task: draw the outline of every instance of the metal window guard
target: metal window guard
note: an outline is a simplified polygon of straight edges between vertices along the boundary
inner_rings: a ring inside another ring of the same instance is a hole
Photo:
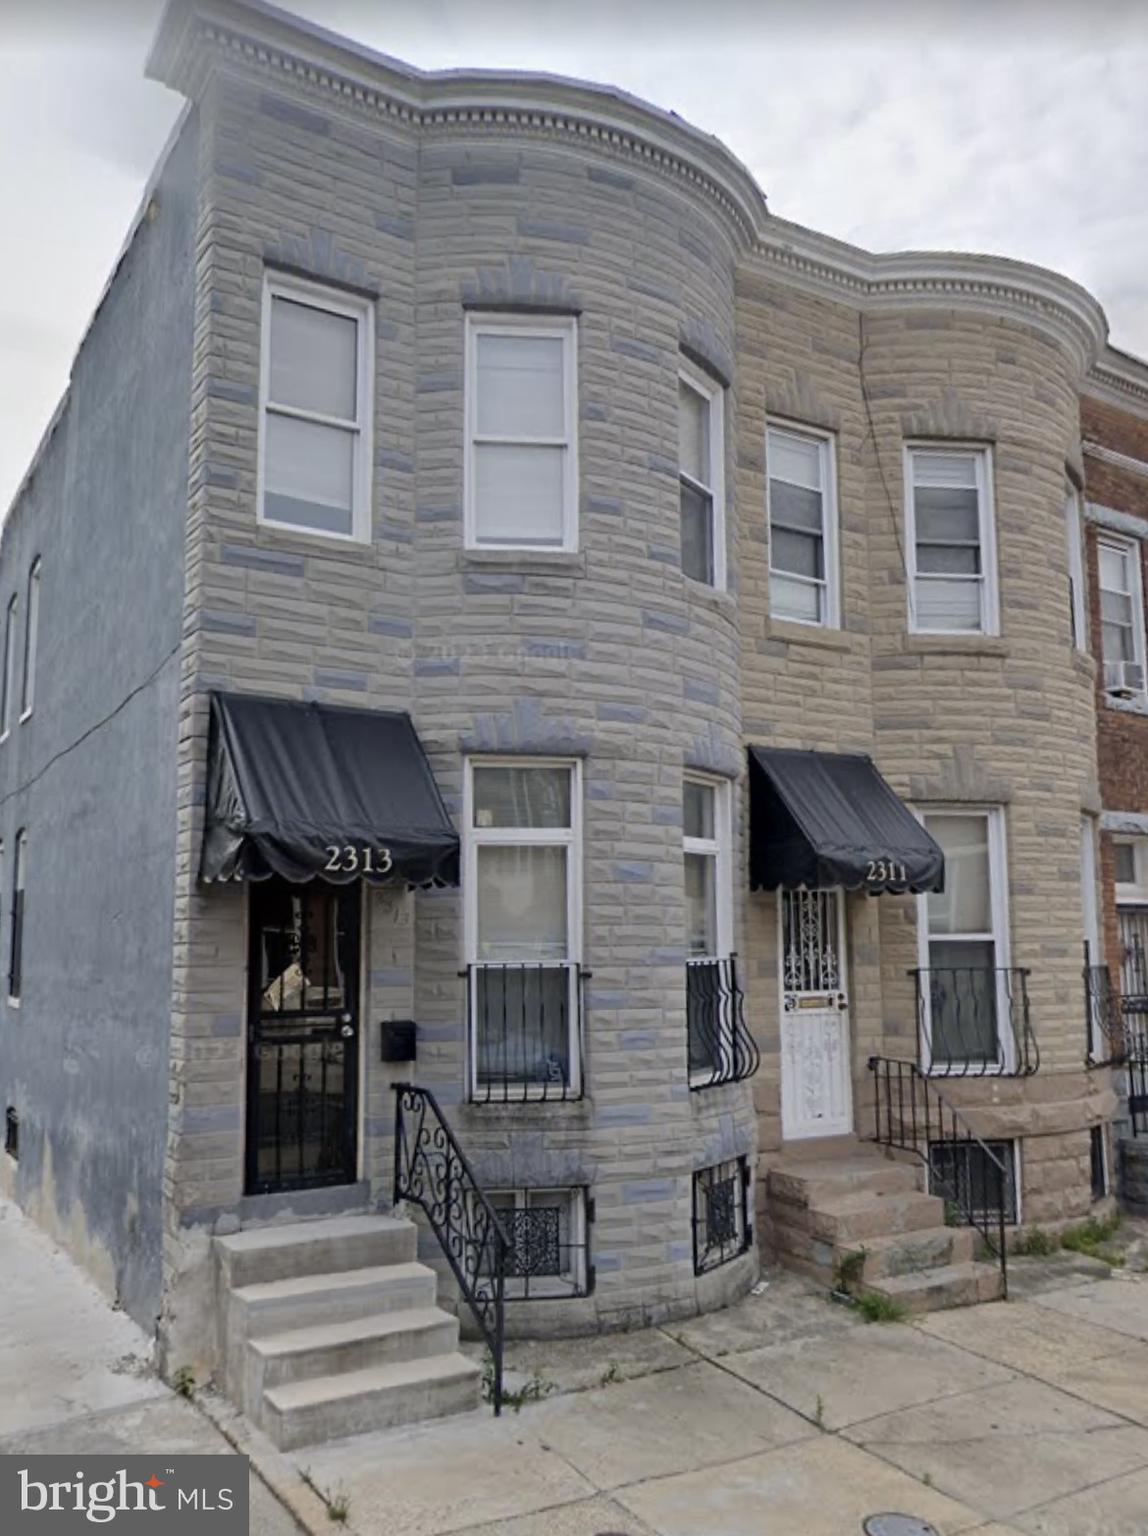
[[[409,1201],[423,1210],[492,1357],[492,1402],[496,1417],[502,1410],[505,1329],[505,1284],[510,1252],[509,1239],[431,1090],[408,1084],[395,1084],[396,1109],[393,1201]]]
[[[1031,1027],[1027,980],[1030,973],[1026,968],[938,967],[909,970],[915,982],[919,1030],[921,1068],[925,1073],[962,1077],[1024,1077],[1037,1073],[1040,1063],[1040,1049]]]
[[[1083,974],[1086,1008],[1085,1064],[1091,1068],[1121,1065],[1129,1059],[1129,1034],[1125,1015],[1113,984],[1109,968],[1106,964],[1090,965],[1086,946]]]
[[[961,1113],[941,1093],[934,1082],[914,1062],[875,1056],[867,1061],[875,1087],[875,1142],[886,1147],[911,1152],[923,1162],[933,1181],[937,1175],[931,1149],[942,1147],[948,1149],[950,1166],[957,1168],[962,1148],[967,1158],[973,1148],[979,1153],[979,1165],[970,1158],[968,1168],[978,1167],[978,1177],[953,1178],[949,1187],[939,1192],[949,1205],[955,1206],[966,1223],[977,1230],[986,1249],[1000,1268],[1003,1297],[1008,1295],[1007,1253],[1005,1235],[1008,1174],[1001,1159],[972,1129]]]
[[[696,1090],[743,1080],[753,1076],[760,1066],[760,1052],[744,1020],[744,996],[738,981],[736,954],[724,958],[687,960],[686,966],[687,1028],[690,1088]]]
[[[470,964],[461,974],[466,979],[471,1068],[471,1098],[476,1103],[576,1100],[582,1097],[582,985],[591,975],[576,962],[479,963]]]

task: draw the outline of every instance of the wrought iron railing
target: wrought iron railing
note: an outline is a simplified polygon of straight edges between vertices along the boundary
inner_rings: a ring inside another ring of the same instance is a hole
[[[466,970],[471,1066],[471,1097],[475,1102],[498,1103],[576,1099],[582,1096],[582,983],[590,977],[576,962],[536,963],[473,963]]]
[[[1086,1007],[1085,1021],[1086,1027],[1085,1056],[1086,1065],[1092,1068],[1120,1065],[1128,1059],[1128,1033],[1125,1014],[1113,985],[1109,967],[1104,964],[1090,964],[1086,945],[1083,975]]]
[[[1040,1051],[1031,1027],[1026,969],[975,967],[925,967],[909,971],[916,984],[921,1068],[928,1073],[968,1077],[1032,1076],[1039,1068]]]
[[[686,966],[688,1060],[691,1089],[697,1089],[744,1080],[756,1073],[760,1064],[760,1052],[744,1021],[744,997],[738,981],[735,954],[725,958],[688,960]]]
[[[492,1361],[491,1397],[496,1416],[501,1412],[503,1389],[505,1283],[509,1260],[509,1241],[496,1212],[482,1188],[431,1090],[409,1084],[397,1084],[393,1196],[395,1205],[407,1200],[421,1208],[452,1270],[461,1293],[490,1352]]]
[[[940,1196],[962,1221],[976,1229],[988,1253],[1000,1268],[1003,1295],[1007,1298],[1008,1278],[1005,1234],[1006,1216],[1015,1199],[1004,1160],[974,1132],[967,1121],[914,1062],[874,1056],[867,1062],[874,1081],[875,1131],[872,1139],[882,1146],[914,1153],[928,1169],[931,1192]]]
[[[1128,1102],[1133,1137],[1148,1135],[1148,1047],[1142,1038],[1136,1041],[1127,1059],[1128,1083]]]

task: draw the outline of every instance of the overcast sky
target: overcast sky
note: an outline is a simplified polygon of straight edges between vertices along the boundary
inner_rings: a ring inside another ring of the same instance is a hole
[[[425,68],[479,65],[545,69],[618,84],[720,136],[756,174],[774,213],[874,250],[936,248],[989,251],[1054,267],[1086,285],[1107,309],[1113,343],[1148,358],[1148,0],[957,0],[932,10],[933,1],[760,0],[743,6],[735,0],[533,0],[532,4],[485,0],[294,0],[288,8]],[[0,0],[0,176],[6,216],[0,229],[0,508],[6,508],[67,381],[69,365],[181,101],[141,73],[162,0]]]

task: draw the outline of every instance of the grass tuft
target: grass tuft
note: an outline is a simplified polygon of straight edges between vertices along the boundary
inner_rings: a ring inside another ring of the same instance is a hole
[[[862,1293],[857,1300],[858,1311],[867,1323],[890,1323],[903,1321],[908,1315],[908,1309],[903,1303],[890,1298],[879,1292],[869,1290]]]
[[[1013,1251],[1016,1255],[1024,1257],[1047,1257],[1056,1253],[1060,1245],[1056,1237],[1039,1227],[1032,1227],[1016,1241]]]
[[[1103,1220],[1092,1217],[1075,1226],[1064,1229],[1060,1235],[1061,1246],[1066,1250],[1103,1261],[1116,1268],[1124,1264],[1124,1256],[1109,1245],[1122,1223],[1122,1215],[1118,1212]]]

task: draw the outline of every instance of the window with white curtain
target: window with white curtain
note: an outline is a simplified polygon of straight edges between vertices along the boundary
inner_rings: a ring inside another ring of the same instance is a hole
[[[1145,693],[1145,639],[1139,541],[1106,534],[1098,542],[1098,565],[1101,618],[1104,686],[1107,692],[1118,697],[1134,697]]]
[[[264,289],[259,518],[269,525],[367,542],[371,535],[371,433],[373,354],[373,307],[369,301],[284,276],[268,276]]]
[[[572,550],[577,547],[576,330],[573,318],[520,321],[508,318],[487,319],[467,316],[466,345],[466,395],[465,536],[467,547],[488,548]]]
[[[1003,817],[1000,809],[959,809],[927,812],[923,825],[943,849],[945,864],[944,890],[918,896],[919,936],[926,1056],[936,1070],[960,1070],[963,1066],[995,1062],[1010,1047],[1009,1030],[1000,1028],[1007,1015],[1008,999],[1003,973],[1009,966]]]
[[[7,736],[11,728],[14,703],[18,607],[18,598],[14,593],[9,600],[6,611],[4,638],[3,674],[0,683],[0,740]]]
[[[770,563],[770,605],[775,617],[834,628],[840,623],[837,575],[837,520],[833,441],[828,435],[772,423],[767,430],[766,457]]]
[[[906,469],[910,587],[910,629],[921,632],[997,634],[998,628],[995,549],[993,528],[990,456],[988,450],[910,446],[906,451]]]
[[[464,908],[472,1026],[472,1087],[475,1097],[489,1097],[492,1084],[518,1083],[550,1097],[559,1089],[567,1096],[580,1092],[577,992],[581,941],[580,764],[567,762],[472,760],[467,764],[464,865]]]
[[[34,701],[36,662],[37,657],[40,597],[41,561],[38,556],[32,563],[28,576],[21,706],[21,720],[27,719],[32,713]]]
[[[704,380],[700,374],[682,372],[679,377],[679,467],[682,570],[689,578],[720,589],[725,586],[724,491],[724,427],[723,392],[719,385]]]

